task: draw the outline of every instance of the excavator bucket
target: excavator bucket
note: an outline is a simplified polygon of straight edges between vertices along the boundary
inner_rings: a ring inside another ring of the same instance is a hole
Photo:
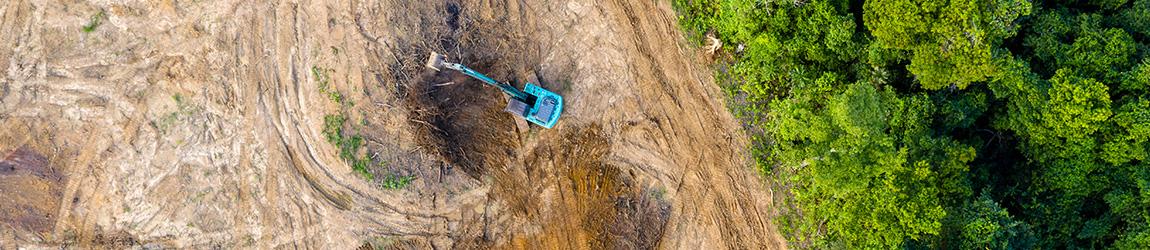
[[[431,53],[425,65],[426,67],[439,71],[443,68],[445,61],[446,57],[443,55],[439,54],[435,52],[431,52]]]

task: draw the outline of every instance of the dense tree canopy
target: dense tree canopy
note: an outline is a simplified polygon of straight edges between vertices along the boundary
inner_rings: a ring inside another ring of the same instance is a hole
[[[1145,248],[1150,245],[1150,86],[1150,0],[1029,1],[1025,0],[874,0],[864,1],[675,0],[683,27],[691,34],[712,33],[728,46],[718,72],[738,114],[754,134],[753,151],[759,166],[788,197],[778,207],[785,210],[777,221],[794,246],[822,248],[1051,248]]]
[[[907,70],[914,74],[924,89],[937,89],[952,85],[962,89],[972,82],[985,80],[997,72],[992,61],[997,53],[993,50],[1003,39],[1015,35],[1017,27],[1015,20],[1030,13],[1031,6],[1029,2],[1022,0],[989,1],[971,0],[940,1],[934,0],[873,0],[865,2],[863,14],[866,25],[878,46],[913,52]]]

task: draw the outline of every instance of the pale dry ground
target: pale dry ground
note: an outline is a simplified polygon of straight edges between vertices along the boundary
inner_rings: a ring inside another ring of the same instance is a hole
[[[25,146],[45,156],[51,167],[65,176],[57,195],[44,195],[38,204],[60,204],[43,219],[54,228],[43,232],[21,225],[0,226],[0,246],[77,244],[144,245],[175,247],[297,247],[347,249],[369,244],[419,248],[480,247],[556,248],[653,247],[680,249],[751,249],[784,247],[771,222],[771,194],[748,163],[747,140],[721,102],[721,94],[694,49],[685,45],[667,1],[478,1],[412,2],[388,0],[278,1],[11,1],[0,3],[0,62],[7,62],[0,85],[0,154]],[[510,116],[499,112],[501,98],[493,89],[456,76],[430,73],[418,66],[431,49],[491,72],[498,79],[536,82],[563,95],[567,106],[558,127],[548,130],[518,127]],[[388,166],[374,169],[375,173],[397,172],[418,177],[406,190],[384,190],[356,175],[321,134],[325,114],[345,112],[368,142],[365,153]],[[331,85],[352,102],[342,107],[320,92],[311,68],[330,69]],[[80,30],[101,9],[107,13],[102,25],[89,34]],[[456,84],[431,87],[447,80]]]

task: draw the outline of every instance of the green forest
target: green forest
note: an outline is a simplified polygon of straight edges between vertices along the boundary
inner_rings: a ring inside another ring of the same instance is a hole
[[[722,42],[714,66],[717,84],[724,88],[731,111],[739,118],[752,138],[751,150],[758,167],[776,192],[776,224],[793,248],[876,249],[904,248],[983,249],[1150,248],[1150,56],[1150,0],[1083,0],[1073,1],[979,0],[869,0],[865,1],[673,0],[680,24],[690,39],[703,47],[713,36]]]

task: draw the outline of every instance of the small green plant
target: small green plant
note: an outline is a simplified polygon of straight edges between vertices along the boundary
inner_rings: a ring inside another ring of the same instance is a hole
[[[94,32],[96,28],[102,24],[102,20],[106,18],[106,13],[102,10],[96,14],[91,17],[90,17],[89,21],[87,25],[83,26],[82,30],[86,33]]]
[[[342,135],[341,135],[343,123],[346,121],[346,117],[341,114],[335,115],[326,115],[325,118],[324,128],[322,132],[325,137],[329,142],[337,144],[342,140]]]
[[[655,189],[651,190],[651,194],[655,199],[660,200],[664,200],[667,192],[665,188],[660,187]]]
[[[322,70],[316,66],[312,66],[311,70],[316,81],[320,83],[319,88],[324,90],[327,86],[328,81],[326,73]]]
[[[328,70],[313,66],[311,70],[315,79],[319,84],[319,89],[320,93],[327,96],[329,100],[338,103],[342,105],[350,106],[352,104],[350,102],[346,102],[342,94],[335,90],[330,86],[330,78],[327,73]]]
[[[416,178],[413,176],[404,176],[392,174],[389,174],[382,179],[381,187],[385,189],[392,189],[390,190],[402,189],[408,186]]]
[[[347,122],[348,118],[344,113],[338,114],[330,114],[325,116],[324,125],[322,132],[326,140],[340,148],[340,158],[350,163],[355,171],[367,179],[373,180],[374,176],[367,168],[371,160],[364,156],[360,156],[359,153],[364,144],[364,140],[361,136],[355,135],[347,136],[343,128]],[[327,95],[331,101],[347,106],[341,94],[335,91],[330,88],[330,79],[325,70],[315,66],[311,69],[314,78],[319,84],[319,91],[323,94]]]
[[[175,101],[177,110],[166,114],[158,119],[151,122],[151,125],[162,133],[165,133],[178,122],[185,119],[194,114],[200,111],[200,107],[189,104],[183,95],[177,93],[171,97]],[[177,144],[182,144],[182,141],[177,141]]]
[[[325,124],[322,133],[329,142],[339,147],[340,151],[340,158],[351,163],[354,170],[365,178],[370,180],[374,179],[374,175],[369,171],[367,167],[371,161],[365,156],[360,156],[359,151],[364,145],[364,139],[359,135],[346,136],[344,132],[343,127],[349,118],[342,114],[325,115]]]
[[[391,249],[395,245],[398,240],[392,236],[381,236],[373,239],[365,240],[364,245],[373,247],[371,249],[381,250],[384,249]]]
[[[361,136],[352,134],[344,130],[345,125],[352,126],[356,124],[355,119],[349,124],[349,118],[346,112],[325,115],[323,128],[321,132],[326,140],[339,148],[339,157],[350,164],[356,173],[369,180],[376,180],[376,176],[369,170],[372,160],[365,154],[361,154],[359,150],[365,146],[365,139]],[[330,78],[327,74],[328,70],[313,66],[311,69],[313,76],[318,83],[319,91],[332,101],[340,104],[342,109],[355,105],[343,98],[342,94],[332,88],[330,84]],[[379,180],[382,189],[402,189],[409,185],[415,178],[411,176],[403,176],[389,173]],[[367,118],[360,118],[359,122],[360,126],[368,126]],[[386,167],[386,162],[378,162],[380,168]]]
[[[176,102],[178,106],[183,106],[185,100],[184,100],[182,95],[178,93],[174,94],[173,93],[172,100]]]

